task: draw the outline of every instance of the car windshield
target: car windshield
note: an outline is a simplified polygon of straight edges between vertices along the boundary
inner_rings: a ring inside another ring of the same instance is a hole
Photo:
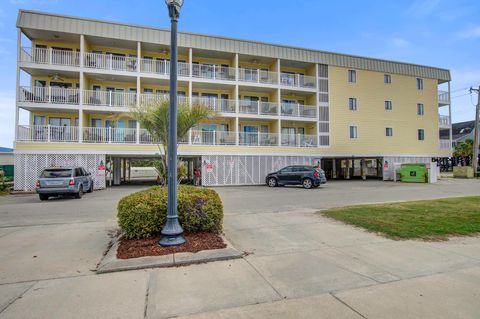
[[[71,177],[72,173],[72,170],[70,169],[46,169],[48,170],[44,170],[41,175],[42,178],[54,178]]]

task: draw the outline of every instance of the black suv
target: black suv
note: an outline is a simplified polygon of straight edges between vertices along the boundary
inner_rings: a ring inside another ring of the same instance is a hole
[[[326,183],[326,178],[323,170],[317,167],[312,166],[300,165],[295,165],[291,166],[288,166],[276,172],[271,173],[266,176],[266,184],[271,187],[287,185],[303,185],[304,188],[309,189],[313,187],[317,187],[321,185]]]

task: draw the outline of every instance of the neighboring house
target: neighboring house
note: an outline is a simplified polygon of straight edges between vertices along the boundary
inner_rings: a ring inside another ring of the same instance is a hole
[[[469,139],[473,140],[474,138],[474,131],[475,121],[465,121],[467,122],[453,123],[452,126],[452,146],[454,147],[458,144],[465,141],[465,140]]]
[[[219,112],[215,119],[204,121],[183,138],[178,151],[180,157],[189,163],[189,167],[201,165],[203,185],[262,184],[267,173],[291,164],[321,164],[329,178],[348,178],[364,175],[380,178],[393,163],[429,162],[431,157],[451,156],[450,123],[450,71],[440,68],[266,43],[190,33],[179,33],[178,93],[180,102],[205,104]],[[123,159],[153,157],[159,152],[149,133],[127,114],[129,109],[158,96],[169,96],[170,32],[163,29],[21,10],[18,17],[18,74],[29,77],[30,85],[18,88],[16,107],[31,112],[29,125],[17,125],[15,148],[16,178],[15,189],[26,190],[34,188],[36,178],[43,167],[50,165],[82,165],[95,176],[95,188],[105,187],[104,164],[112,170],[114,184],[120,183]],[[447,107],[449,116],[438,116],[441,107]],[[444,139],[438,139],[443,131],[447,132]]]
[[[14,158],[13,149],[11,148],[0,147],[0,169],[4,171],[6,176],[11,177],[13,177],[14,171]]]

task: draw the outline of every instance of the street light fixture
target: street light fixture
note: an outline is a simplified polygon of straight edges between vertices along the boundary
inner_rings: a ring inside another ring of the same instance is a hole
[[[183,4],[183,0],[165,0],[166,5],[168,6],[169,14],[171,21],[171,47],[170,70],[170,101],[168,143],[168,207],[166,223],[161,231],[162,237],[159,243],[162,246],[172,246],[184,244],[186,241],[183,235],[183,230],[178,220],[177,199],[177,65],[178,61],[177,52],[177,24],[181,8]]]

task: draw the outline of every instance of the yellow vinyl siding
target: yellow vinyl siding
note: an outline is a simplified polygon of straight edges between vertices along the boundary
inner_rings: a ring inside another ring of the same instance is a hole
[[[333,152],[353,154],[359,153],[398,154],[418,155],[438,153],[438,119],[437,86],[436,80],[430,79],[424,79],[424,89],[420,91],[416,89],[416,77],[392,75],[392,84],[384,84],[384,73],[361,70],[356,70],[357,76],[356,83],[348,83],[348,68],[329,67],[330,99],[330,112],[331,148]],[[354,125],[358,127],[358,139],[349,139],[349,125]],[[349,111],[348,100],[351,96],[357,99],[357,111]],[[425,108],[425,116],[417,116],[417,103],[423,103]],[[425,141],[417,141],[417,129],[425,129]],[[384,100],[391,100],[393,109],[387,112],[384,107]],[[386,138],[385,133],[385,127],[393,127],[393,136]]]

